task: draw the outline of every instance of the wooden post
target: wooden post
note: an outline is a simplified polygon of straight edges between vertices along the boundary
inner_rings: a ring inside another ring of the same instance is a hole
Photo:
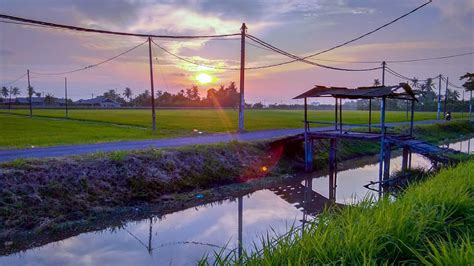
[[[331,200],[335,200],[335,184],[336,180],[337,162],[336,156],[337,152],[337,139],[333,138],[330,139],[329,161],[329,199]]]
[[[371,109],[372,103],[371,98],[369,98],[369,123],[368,130],[370,134],[371,132],[371,121],[372,119],[371,120],[372,116],[371,118],[372,107]]]
[[[384,60],[382,63],[382,86],[385,86],[385,73],[386,63]]]
[[[308,125],[307,112],[307,99],[305,96],[304,101],[304,122],[305,132],[308,131],[309,127]]]
[[[156,122],[155,103],[154,83],[153,69],[152,58],[151,41],[151,37],[148,37],[149,51],[149,57],[150,77],[151,94],[152,112],[152,129],[154,133],[156,130]]]
[[[308,135],[310,134],[305,134],[305,171],[307,172],[311,172],[313,169],[313,139]]]
[[[473,93],[472,89],[470,92],[469,107],[469,117],[471,117],[472,113],[472,91]]]
[[[68,118],[68,102],[67,87],[67,77],[64,78],[65,84],[65,116],[67,120]]]
[[[150,217],[149,220],[149,233],[148,244],[147,249],[149,254],[152,255],[153,248],[152,247],[151,242],[152,244],[153,226],[152,228],[153,224],[153,217]]]
[[[391,147],[390,143],[385,142],[384,161],[384,167],[383,180],[388,180],[390,177],[390,169],[391,151]]]
[[[382,193],[382,189],[383,171],[384,160],[385,140],[385,129],[384,131],[385,125],[385,97],[382,97],[381,106],[381,111],[380,109],[381,115],[380,114],[381,132],[381,141],[380,145],[379,166],[379,197],[380,197]]]
[[[241,29],[241,50],[240,71],[240,95],[239,116],[239,132],[243,132],[245,128],[244,125],[244,120],[245,98],[244,96],[245,88],[245,46],[246,30],[247,28],[245,23],[243,23]]]
[[[409,131],[410,136],[413,136],[413,132],[414,118],[414,108],[415,100],[412,100],[411,109],[410,127],[410,133]]]
[[[238,255],[240,259],[242,257],[243,243],[242,230],[243,232],[243,197],[241,196],[239,197],[238,198]]]
[[[444,107],[444,117],[446,117],[447,107],[448,91],[448,87],[449,79],[450,78],[446,77],[446,88],[445,92]]]
[[[336,97],[335,100],[335,121],[334,119],[335,127],[336,132],[338,128],[337,123],[338,125],[338,101]]]
[[[32,116],[32,95],[33,91],[30,84],[30,79],[29,70],[28,68],[27,73],[28,87],[29,103],[29,109],[30,119]]]
[[[339,120],[340,122],[339,127],[341,128],[339,128],[341,135],[342,133],[343,128],[342,121],[342,98],[340,98],[339,101]]]
[[[403,147],[402,160],[402,165],[401,169],[403,172],[407,171],[408,165],[409,149],[407,147]]]
[[[437,112],[437,120],[440,120],[441,104],[441,82],[442,76],[441,74],[438,76],[439,80],[438,91],[438,95]]]

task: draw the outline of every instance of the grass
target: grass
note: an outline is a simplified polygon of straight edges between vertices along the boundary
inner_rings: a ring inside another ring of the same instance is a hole
[[[264,240],[264,249],[258,254],[245,253],[240,260],[235,255],[217,254],[217,261],[221,264],[272,265],[331,265],[335,264],[362,265],[399,264],[474,265],[473,235],[474,213],[474,160],[462,163],[455,168],[445,169],[423,183],[411,186],[395,201],[385,197],[374,205],[368,200],[355,206],[349,206],[334,212],[326,212],[316,218],[311,225],[302,232],[294,231],[274,244]],[[200,264],[208,264],[208,259],[204,258]]]
[[[196,135],[194,128],[205,133],[237,131],[237,111],[227,109],[223,110],[157,110],[157,133],[153,134],[150,130],[151,122],[150,110],[81,110],[73,109],[69,111],[70,119],[64,120],[64,110],[46,109],[38,109],[34,110],[35,119],[30,119],[27,115],[29,110],[19,109],[11,111],[13,115],[6,114],[7,110],[0,114],[0,147],[7,148],[16,148],[36,146],[46,146],[85,143],[93,143],[110,141],[147,139]],[[250,131],[258,130],[302,127],[303,110],[246,110],[245,128]],[[345,111],[343,119],[345,123],[367,123],[368,116],[367,112],[359,111]],[[333,118],[333,111],[309,111],[309,119],[314,120],[331,122]],[[405,112],[389,112],[386,119],[391,122],[406,121]],[[437,114],[428,112],[420,112],[415,115],[416,120],[434,119]],[[374,112],[373,117],[373,123],[378,123],[378,113]]]

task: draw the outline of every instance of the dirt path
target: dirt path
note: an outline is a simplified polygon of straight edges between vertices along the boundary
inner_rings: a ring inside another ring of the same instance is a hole
[[[304,133],[301,127],[296,129],[284,129],[255,131],[243,133],[220,133],[191,137],[169,138],[148,140],[109,142],[105,143],[72,145],[56,146],[40,148],[15,149],[5,150],[0,150],[0,162],[14,160],[20,158],[36,158],[53,157],[73,155],[78,155],[99,152],[108,152],[122,150],[133,150],[151,148],[161,148],[176,147],[190,145],[209,144],[227,142],[235,140],[240,141],[250,141],[263,140],[275,138],[279,138]],[[437,123],[437,120],[427,120],[423,121],[418,121],[414,122],[416,125]],[[399,126],[408,124],[408,122],[387,123],[388,126]],[[312,129],[312,131],[318,131],[331,129],[334,127],[321,127]]]

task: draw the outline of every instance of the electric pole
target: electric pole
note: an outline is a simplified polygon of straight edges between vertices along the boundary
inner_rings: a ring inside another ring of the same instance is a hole
[[[382,86],[385,86],[385,73],[386,63],[384,60],[382,63]]]
[[[241,32],[241,51],[240,72],[240,95],[239,116],[239,132],[243,132],[244,130],[244,119],[245,99],[244,95],[245,79],[245,44],[246,32],[247,28],[245,23],[242,23]]]
[[[156,130],[156,118],[155,107],[155,103],[154,96],[155,98],[154,90],[154,86],[153,69],[152,58],[151,41],[151,37],[148,37],[149,51],[149,56],[150,76],[151,93],[152,113],[152,129],[154,133]]]
[[[67,77],[64,78],[65,84],[65,114],[67,120],[68,118],[68,103],[67,88]]]
[[[30,119],[32,116],[32,95],[33,91],[30,84],[30,80],[29,69],[27,71],[28,88],[29,99],[29,103]]]
[[[448,89],[449,77],[446,77],[446,89],[445,93],[444,106],[444,115],[446,118],[446,114],[447,110],[446,111],[447,105],[448,93]]]
[[[440,120],[441,104],[441,82],[442,76],[441,74],[438,76],[439,80],[438,93],[438,97],[437,114],[437,120]]]
[[[461,116],[464,117],[464,92],[465,92],[463,89],[462,94],[461,109]]]
[[[469,105],[469,117],[471,117],[472,113],[472,90],[470,90],[470,94]]]

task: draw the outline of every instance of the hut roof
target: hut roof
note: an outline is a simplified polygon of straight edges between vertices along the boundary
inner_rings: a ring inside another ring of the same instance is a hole
[[[364,87],[360,87],[353,89],[342,87],[329,87],[317,85],[313,88],[304,93],[297,96],[292,99],[299,99],[311,97],[332,97],[336,98],[357,99],[365,99],[380,98],[384,97],[389,98],[405,100],[416,100],[415,94],[410,86],[406,83],[400,83],[399,85],[389,86]]]

